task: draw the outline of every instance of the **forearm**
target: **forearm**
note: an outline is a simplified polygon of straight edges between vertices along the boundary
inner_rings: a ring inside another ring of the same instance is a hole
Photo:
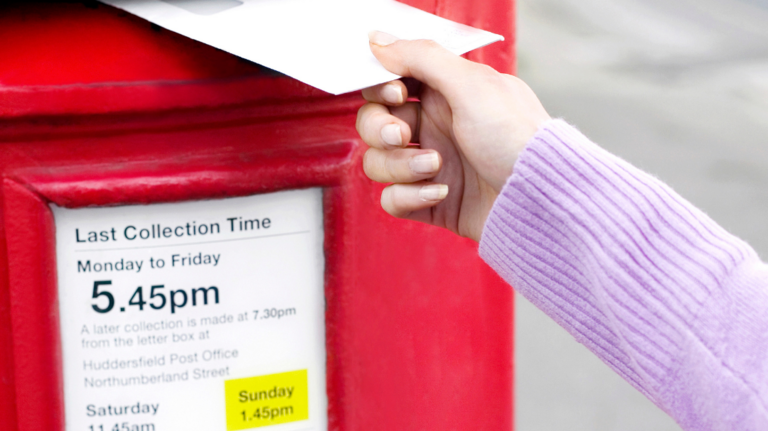
[[[537,305],[630,382],[689,429],[750,429],[768,423],[765,407],[768,346],[768,275],[753,251],[746,244],[733,237],[659,181],[595,146],[569,125],[555,120],[538,132],[515,165],[515,171],[496,202],[484,230],[480,254],[523,295]]]

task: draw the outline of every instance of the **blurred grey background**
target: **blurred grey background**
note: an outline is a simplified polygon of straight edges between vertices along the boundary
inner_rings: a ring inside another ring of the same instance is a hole
[[[768,0],[518,0],[518,74],[534,89],[551,115],[566,119],[599,144],[662,179],[737,236],[746,240],[768,260]],[[516,341],[516,431],[617,431],[680,430],[674,421],[638,393],[536,308],[518,295]]]

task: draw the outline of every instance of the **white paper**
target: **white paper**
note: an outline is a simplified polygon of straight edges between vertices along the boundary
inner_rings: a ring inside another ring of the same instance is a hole
[[[61,320],[66,431],[221,431],[228,430],[224,381],[306,370],[309,418],[268,426],[271,431],[323,431],[327,429],[327,403],[325,369],[324,269],[321,189],[309,189],[211,201],[101,208],[67,209],[52,206],[56,227],[59,305]],[[237,404],[236,419],[246,410],[251,425],[252,408]]]
[[[382,67],[370,51],[367,34],[373,30],[383,31],[404,39],[432,39],[456,54],[462,54],[504,38],[498,35],[447,20],[392,0],[103,0],[104,2],[139,16],[160,26],[283,73],[307,84],[333,94],[346,93],[399,78]]]

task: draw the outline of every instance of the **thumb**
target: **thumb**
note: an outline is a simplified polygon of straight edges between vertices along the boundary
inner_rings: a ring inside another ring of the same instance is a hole
[[[391,72],[404,77],[411,77],[440,92],[448,99],[452,99],[458,89],[462,88],[462,82],[470,75],[477,65],[472,62],[452,53],[432,40],[401,40],[389,34],[373,30],[369,35],[369,41],[372,52],[385,68]]]

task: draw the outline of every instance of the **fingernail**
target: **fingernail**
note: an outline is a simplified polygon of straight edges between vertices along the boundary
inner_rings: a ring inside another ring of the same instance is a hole
[[[437,152],[430,152],[430,153],[414,156],[409,161],[409,166],[412,172],[418,174],[431,174],[436,172],[439,167],[439,158]]]
[[[441,184],[436,184],[432,185],[423,186],[419,191],[419,198],[423,201],[434,202],[444,200],[448,193],[448,186]]]
[[[372,31],[368,33],[370,43],[380,46],[386,46],[391,44],[399,40],[398,38],[390,34],[378,31]]]
[[[382,128],[381,133],[381,137],[384,142],[388,145],[395,147],[402,147],[402,138],[400,125],[396,124],[388,124]]]
[[[387,102],[395,104],[399,104],[403,102],[403,94],[400,86],[393,84],[387,84],[382,88],[381,93],[381,97]]]

